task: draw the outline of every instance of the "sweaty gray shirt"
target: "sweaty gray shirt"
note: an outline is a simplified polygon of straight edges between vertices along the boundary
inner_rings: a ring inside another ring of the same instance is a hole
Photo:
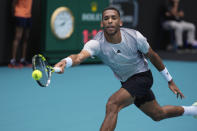
[[[122,40],[120,43],[116,44],[111,43],[107,42],[107,41],[104,36],[104,32],[102,31],[98,33],[97,34],[94,38],[86,43],[83,49],[84,50],[88,51],[91,55],[92,56],[96,56],[100,58],[103,62],[111,68],[115,75],[119,80],[124,82],[125,81],[134,74],[146,71],[149,69],[148,66],[147,60],[145,58],[143,54],[144,54],[148,53],[149,45],[146,39],[142,34],[135,30],[126,28],[122,28],[120,30],[121,32],[121,36]]]

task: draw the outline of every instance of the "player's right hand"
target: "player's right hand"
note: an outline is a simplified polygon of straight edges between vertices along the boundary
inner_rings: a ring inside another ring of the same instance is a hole
[[[66,65],[66,61],[64,60],[62,60],[56,64],[55,63],[55,67],[57,67],[61,68],[61,72],[58,73],[60,74],[64,73],[64,69]]]

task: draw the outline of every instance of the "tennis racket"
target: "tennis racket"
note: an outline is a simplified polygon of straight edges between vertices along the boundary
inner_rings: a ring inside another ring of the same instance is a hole
[[[53,67],[48,64],[46,59],[43,55],[39,54],[35,55],[32,58],[32,65],[33,71],[36,70],[40,70],[42,72],[42,76],[41,79],[37,80],[36,80],[38,84],[42,87],[46,87],[49,86],[49,85],[51,81],[51,76],[53,72],[60,72],[61,70],[61,68],[57,67]]]

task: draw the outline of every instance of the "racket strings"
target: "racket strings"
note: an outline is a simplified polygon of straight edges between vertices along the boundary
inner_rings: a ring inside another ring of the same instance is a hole
[[[46,65],[45,61],[41,60],[43,59],[39,57],[38,58],[36,61],[36,65],[37,67],[36,68],[42,72],[42,77],[39,81],[41,85],[46,86],[50,83],[49,76],[49,71],[47,67],[47,63]]]
[[[52,72],[54,72],[53,66],[52,68],[47,62],[45,57],[40,54],[33,56],[32,60],[32,64],[33,70],[40,70],[42,73],[42,77],[38,80],[37,81],[37,82],[40,86],[45,87],[49,85],[50,83],[51,76]]]

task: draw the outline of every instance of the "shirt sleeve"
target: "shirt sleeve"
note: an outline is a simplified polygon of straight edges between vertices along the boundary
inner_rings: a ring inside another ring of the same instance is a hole
[[[136,34],[137,38],[137,46],[138,50],[145,54],[148,53],[149,47],[150,49],[149,43],[148,43],[146,38],[139,32],[137,30]]]
[[[87,42],[84,46],[82,50],[84,50],[88,51],[91,55],[93,58],[93,56],[97,56],[100,50],[100,46],[98,41],[96,40],[91,40]]]

